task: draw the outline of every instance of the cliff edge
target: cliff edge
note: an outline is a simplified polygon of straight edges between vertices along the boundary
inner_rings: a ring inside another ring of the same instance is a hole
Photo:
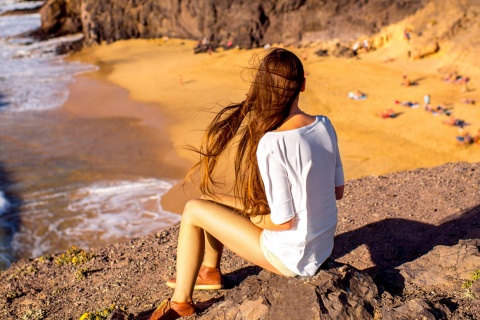
[[[386,1],[382,0],[364,1],[343,1],[283,0],[279,1],[235,0],[228,1],[216,0],[183,1],[179,0],[157,1],[144,1],[112,0],[107,1],[79,0],[49,0],[42,9],[42,31],[49,34],[59,35],[75,33],[83,33],[87,44],[99,43],[134,38],[158,38],[164,36],[199,40],[205,38],[216,45],[225,45],[229,41],[243,48],[257,47],[269,43],[295,44],[336,39],[345,40],[355,39],[361,36],[371,36],[390,24],[395,23],[414,13],[429,1],[423,0]]]
[[[419,169],[380,176],[371,176],[346,182],[346,196],[339,203],[339,219],[334,252],[315,276],[303,278],[285,278],[262,270],[235,256],[227,250],[222,261],[222,270],[225,275],[226,289],[216,291],[198,291],[193,294],[200,313],[192,318],[205,319],[298,319],[298,314],[303,319],[410,319],[413,315],[426,319],[478,319],[480,315],[480,235],[480,163],[450,163],[439,167]],[[160,301],[170,296],[172,292],[164,282],[175,275],[175,256],[178,225],[155,234],[88,251],[73,248],[65,253],[18,261],[0,275],[0,319],[77,319],[84,315],[84,319],[106,319],[146,319]]]

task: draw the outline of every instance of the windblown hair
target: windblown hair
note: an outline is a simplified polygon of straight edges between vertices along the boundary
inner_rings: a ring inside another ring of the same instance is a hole
[[[300,59],[290,51],[279,48],[274,48],[261,60],[259,66],[255,68],[256,73],[250,87],[246,100],[223,108],[214,118],[206,130],[200,149],[195,149],[200,155],[200,160],[191,170],[188,176],[192,175],[195,170],[201,173],[200,190],[203,194],[215,197],[213,187],[219,184],[213,174],[222,155],[235,140],[236,151],[234,164],[235,178],[233,189],[234,195],[239,198],[244,209],[241,213],[247,217],[266,214],[270,213],[263,184],[258,167],[256,154],[259,141],[265,133],[276,129],[285,121],[289,114],[292,105],[301,90],[304,80],[304,70]]]

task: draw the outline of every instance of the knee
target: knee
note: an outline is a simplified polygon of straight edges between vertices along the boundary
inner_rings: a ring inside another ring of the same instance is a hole
[[[192,199],[186,202],[182,215],[182,222],[194,222],[196,218],[196,216],[197,218],[202,210],[203,212],[203,208],[205,204],[206,200],[196,199]]]

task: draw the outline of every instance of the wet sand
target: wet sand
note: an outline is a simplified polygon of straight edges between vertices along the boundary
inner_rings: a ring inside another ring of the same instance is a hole
[[[328,115],[336,128],[347,179],[387,173],[460,161],[480,162],[480,145],[463,146],[458,144],[455,137],[460,134],[459,128],[445,125],[446,115],[434,115],[423,110],[423,96],[430,93],[432,106],[447,103],[456,117],[470,124],[463,129],[475,135],[480,128],[480,94],[475,85],[480,73],[470,69],[472,91],[462,92],[460,86],[443,82],[441,78],[450,63],[441,56],[422,61],[412,61],[400,58],[402,54],[387,47],[356,59],[344,59],[317,57],[314,53],[316,47],[303,49],[289,48],[300,56],[308,56],[304,63],[307,74],[307,89],[300,99],[301,109],[312,114]],[[67,103],[66,108],[73,114],[84,117],[127,117],[140,119],[135,125],[149,127],[152,138],[166,137],[170,143],[156,145],[159,165],[168,163],[178,168],[174,176],[182,176],[195,159],[193,154],[183,148],[188,144],[197,145],[204,129],[213,114],[207,110],[213,110],[232,101],[242,101],[249,84],[242,80],[242,73],[253,53],[261,53],[264,49],[246,50],[232,50],[211,54],[193,54],[194,41],[171,39],[167,41],[159,40],[128,40],[86,49],[71,58],[98,65],[100,70],[93,74],[81,76],[72,87],[72,100],[76,95],[76,103]],[[166,210],[180,212],[186,199],[192,196],[193,192],[184,193],[175,187],[163,200]],[[97,89],[96,83],[106,81],[125,89],[122,94],[107,92],[93,101],[88,100],[88,91]],[[366,93],[367,99],[355,101],[347,98],[348,91],[358,90]],[[390,107],[400,114],[395,118],[383,119],[378,114]],[[420,108],[413,109],[394,104],[394,100],[419,102]],[[401,85],[404,71],[417,85],[407,87]],[[473,98],[478,102],[475,106],[460,103],[461,98]],[[130,100],[142,102],[140,107]]]

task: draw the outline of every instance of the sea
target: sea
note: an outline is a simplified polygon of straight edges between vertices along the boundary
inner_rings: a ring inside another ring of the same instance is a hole
[[[36,8],[42,5],[43,1],[28,1],[0,0],[0,271],[7,268],[15,261],[22,258],[32,258],[64,251],[73,245],[86,249],[120,241],[158,231],[179,221],[179,215],[163,210],[160,198],[179,181],[167,175],[148,174],[154,170],[140,169],[141,165],[130,165],[133,161],[129,155],[135,155],[136,136],[125,130],[125,123],[118,119],[109,120],[77,119],[62,111],[62,107],[69,97],[69,89],[79,76],[97,71],[97,66],[69,61],[65,56],[57,55],[55,49],[61,41],[78,40],[81,34],[41,41],[26,35],[41,25],[40,14],[1,15],[4,12],[21,9]],[[114,139],[125,139],[122,144]]]

